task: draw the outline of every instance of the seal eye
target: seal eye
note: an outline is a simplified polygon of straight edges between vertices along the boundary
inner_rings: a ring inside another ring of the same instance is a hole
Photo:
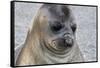
[[[76,30],[76,24],[72,24],[74,25],[71,25],[72,31],[75,32]]]
[[[51,30],[55,32],[57,32],[61,30],[63,26],[60,22],[55,22],[55,23],[51,25]]]

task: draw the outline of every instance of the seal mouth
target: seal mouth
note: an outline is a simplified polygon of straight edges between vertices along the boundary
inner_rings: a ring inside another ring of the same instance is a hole
[[[52,41],[51,46],[57,50],[63,50],[69,48],[73,46],[73,39],[69,37],[66,38],[68,39],[62,38],[60,38]]]
[[[70,51],[72,47],[74,42],[72,41],[74,40],[72,36],[70,35],[65,35],[64,38],[59,38],[52,40],[51,44],[49,44],[49,49],[54,52],[59,54],[63,54]]]

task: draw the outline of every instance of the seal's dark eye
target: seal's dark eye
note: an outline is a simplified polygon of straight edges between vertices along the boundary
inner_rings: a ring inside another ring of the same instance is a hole
[[[55,23],[51,25],[51,30],[53,31],[57,31],[62,30],[60,29],[64,26],[59,22],[55,22]]]
[[[72,31],[75,32],[76,30],[76,24],[72,24],[74,25],[71,25]]]

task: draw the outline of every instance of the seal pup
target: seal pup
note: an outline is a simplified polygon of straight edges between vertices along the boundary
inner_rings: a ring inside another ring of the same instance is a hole
[[[75,22],[74,23],[74,19],[70,9],[67,5],[59,5],[49,4],[45,4],[41,6],[34,20],[32,27],[32,29],[28,31],[27,37],[23,48],[22,49],[17,60],[16,64],[17,66],[32,65],[50,64],[65,63],[79,62],[83,62],[84,60],[81,52],[78,45],[77,44],[76,38],[75,35],[77,26]]]

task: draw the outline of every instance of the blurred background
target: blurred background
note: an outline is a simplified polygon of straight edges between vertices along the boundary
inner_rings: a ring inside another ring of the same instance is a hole
[[[77,27],[76,38],[81,51],[86,61],[96,61],[96,7],[80,6],[74,6],[71,5],[69,6],[72,11],[73,15],[75,18],[75,22],[77,23]],[[43,4],[34,3],[30,3],[16,2],[15,5],[15,61],[21,49],[22,48],[26,38],[28,30],[29,30],[30,27],[31,29],[32,23],[36,14],[38,10],[41,6]]]

